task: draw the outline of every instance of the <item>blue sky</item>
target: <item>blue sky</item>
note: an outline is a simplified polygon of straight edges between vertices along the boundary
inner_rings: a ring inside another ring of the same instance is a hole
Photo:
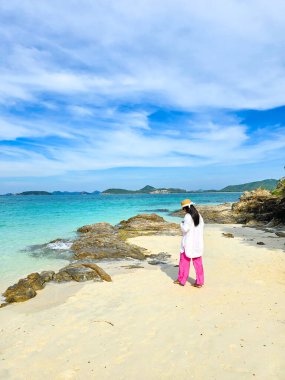
[[[141,188],[145,185],[180,187],[188,189],[215,188],[267,178],[278,178],[284,175],[285,151],[285,2],[277,0],[271,3],[262,0],[186,1],[144,0],[133,2],[129,0],[32,1],[2,0],[0,7],[0,193],[30,190],[102,190],[109,187]]]

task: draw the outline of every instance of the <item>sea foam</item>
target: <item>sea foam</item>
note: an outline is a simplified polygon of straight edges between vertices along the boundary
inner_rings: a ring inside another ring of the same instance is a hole
[[[48,242],[47,247],[54,250],[69,250],[71,247],[73,243],[68,241],[69,242],[63,241],[59,241],[57,242],[49,243]]]

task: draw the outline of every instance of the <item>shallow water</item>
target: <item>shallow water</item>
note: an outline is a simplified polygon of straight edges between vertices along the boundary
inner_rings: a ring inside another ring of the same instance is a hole
[[[196,204],[217,204],[227,202],[233,202],[238,200],[240,193],[208,193],[202,194],[195,193],[191,194],[117,195],[73,195],[29,196],[0,196],[0,293],[8,285],[31,272],[52,269],[56,270],[66,264],[64,252],[56,245],[48,247],[54,250],[54,254],[43,254],[35,255],[29,246],[44,244],[57,238],[71,239],[75,237],[77,228],[82,225],[104,221],[115,224],[121,220],[126,219],[139,213],[148,213],[155,212],[169,220],[175,220],[167,214],[178,209],[182,199],[190,197]]]

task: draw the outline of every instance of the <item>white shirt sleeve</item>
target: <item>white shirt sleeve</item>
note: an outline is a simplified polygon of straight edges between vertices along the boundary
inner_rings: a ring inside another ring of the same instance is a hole
[[[181,222],[180,226],[183,233],[185,234],[189,231],[191,227],[193,222],[192,219],[192,218],[190,214],[186,214],[184,218],[184,222]]]

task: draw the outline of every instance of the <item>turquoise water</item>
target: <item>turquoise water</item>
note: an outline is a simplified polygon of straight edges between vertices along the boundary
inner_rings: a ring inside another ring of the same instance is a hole
[[[240,193],[208,193],[202,194],[191,194],[119,195],[72,195],[50,196],[0,196],[0,292],[4,290],[4,287],[31,272],[50,269],[56,269],[66,264],[66,260],[56,258],[61,256],[60,251],[52,257],[46,256],[34,257],[27,247],[37,244],[42,244],[57,238],[73,238],[76,230],[81,225],[105,221],[115,224],[122,220],[143,212],[155,212],[169,220],[174,220],[164,212],[158,212],[157,209],[166,209],[170,212],[179,209],[181,200],[190,197],[196,204],[217,204],[227,202],[233,202],[238,200]]]

